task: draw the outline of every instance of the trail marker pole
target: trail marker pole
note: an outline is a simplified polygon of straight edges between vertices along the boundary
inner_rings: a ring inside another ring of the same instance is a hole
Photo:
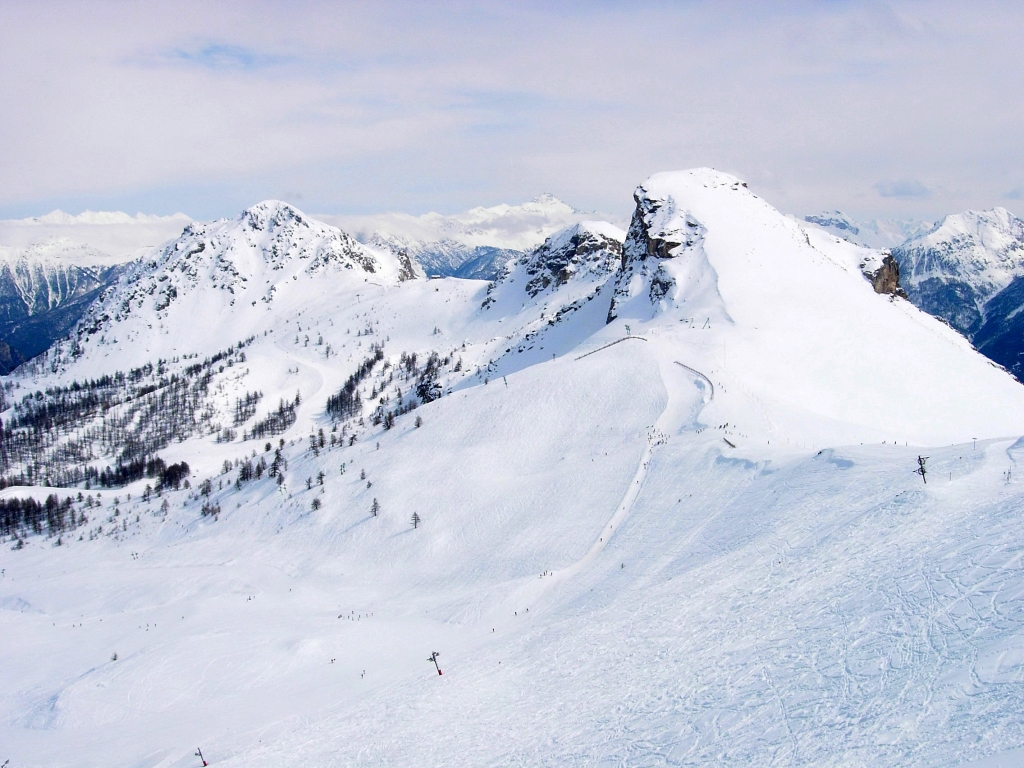
[[[926,468],[925,463],[929,457],[924,457],[919,455],[918,460],[918,469],[914,471],[921,475],[922,479],[925,484],[927,483],[926,478]]]
[[[430,662],[434,663],[436,670],[437,668],[438,676],[443,674],[439,667],[437,659],[440,654],[435,651],[431,655],[427,660]]]
[[[203,767],[208,766],[208,763],[203,756],[200,748],[197,748],[197,752],[194,754],[199,757],[200,757]]]

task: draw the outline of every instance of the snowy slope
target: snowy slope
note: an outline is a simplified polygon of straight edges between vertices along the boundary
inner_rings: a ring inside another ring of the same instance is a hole
[[[844,252],[814,246],[798,224],[782,216],[731,177],[708,171],[655,175],[637,191],[638,207],[624,250],[624,268],[619,275],[611,314],[620,322],[657,320],[662,331],[685,344],[693,339],[694,368],[717,373],[750,430],[778,438],[788,434],[817,435],[813,440],[852,442],[884,439],[923,443],[947,443],[973,436],[972,430],[991,435],[1023,432],[1024,422],[1019,420],[1021,387],[970,348],[965,339],[906,302],[877,296]],[[973,386],[983,386],[985,399],[964,398]]]
[[[639,187],[628,234],[602,222],[572,225],[513,263],[489,289],[482,281],[400,279],[407,266],[281,204],[261,204],[234,220],[195,226],[122,279],[72,360],[70,341],[55,365],[11,378],[8,399],[162,356],[165,378],[192,363],[174,358],[250,340],[209,376],[210,405],[221,419],[243,392],[260,391],[263,399],[226,442],[203,432],[159,450],[166,462],[188,460],[191,486],[143,498],[147,477],[121,489],[77,488],[94,503],[74,502],[90,521],[66,536],[27,535],[0,549],[0,629],[7,663],[0,667],[0,742],[18,765],[191,767],[197,745],[213,765],[954,765],[1016,750],[1024,736],[1024,617],[1017,608],[1024,584],[1019,565],[1024,387],[985,360],[958,334],[902,299],[876,294],[863,274],[864,250],[788,220],[731,176],[700,169],[653,176]],[[241,439],[277,402],[300,394],[294,424],[264,440]],[[361,411],[332,421],[324,405],[363,366]],[[279,447],[282,474],[241,480],[245,462],[270,461]],[[12,487],[0,497],[44,496],[54,489]],[[927,455],[927,484],[912,470]],[[440,650],[441,677],[426,660]]]
[[[100,290],[117,277],[123,266],[147,250],[179,235],[191,219],[183,214],[168,216],[137,215],[133,217],[121,212],[87,212],[77,215],[54,211],[47,215],[25,219],[0,221],[0,262],[4,265],[0,280],[0,296],[4,297],[4,318],[0,323],[0,339],[18,350],[16,362],[36,356],[50,347],[55,340],[64,336],[77,322]]]

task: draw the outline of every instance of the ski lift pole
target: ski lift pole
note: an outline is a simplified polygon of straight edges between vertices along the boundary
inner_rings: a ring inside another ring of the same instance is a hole
[[[196,756],[200,757],[203,767],[208,766],[208,763],[203,756],[200,748],[197,747],[197,750],[195,754]]]
[[[435,651],[431,655],[427,660],[430,662],[434,663],[436,670],[437,668],[438,676],[443,674],[439,667],[437,659],[440,654]]]
[[[924,457],[919,455],[918,460],[918,468],[914,473],[920,474],[925,485],[927,483],[926,476],[926,462],[929,457]]]

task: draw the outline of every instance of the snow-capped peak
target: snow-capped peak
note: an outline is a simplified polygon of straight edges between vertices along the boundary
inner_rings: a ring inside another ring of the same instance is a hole
[[[1002,206],[989,210],[976,211],[970,210],[956,214],[947,215],[931,229],[907,241],[905,247],[933,247],[945,242],[955,242],[976,247],[982,252],[993,254],[996,259],[1006,258],[1007,250],[1013,250],[1014,246],[1024,241],[1024,222]]]
[[[929,231],[911,239],[891,252],[901,265],[903,283],[915,304],[944,319],[963,332],[971,335],[986,318],[986,303],[1010,285],[1013,280],[1024,273],[1024,222],[1005,209],[997,208],[987,211],[970,211],[946,216]]]
[[[149,253],[122,275],[117,284],[84,316],[71,340],[54,351],[56,360],[83,357],[90,345],[117,343],[120,360],[141,361],[152,358],[156,349],[170,356],[196,346],[196,340],[181,330],[203,326],[211,349],[225,339],[237,340],[266,322],[268,312],[282,295],[294,298],[354,287],[371,281],[382,287],[422,276],[407,254],[368,248],[341,230],[313,219],[287,203],[271,200],[247,208],[234,218],[207,223],[191,222],[177,239]]]
[[[901,262],[907,283],[915,286],[929,280],[956,280],[965,282],[976,292],[978,301],[983,302],[1007,285],[1024,267],[1024,222],[1002,207],[986,211],[971,211],[945,216],[932,230],[911,239],[894,251]]]

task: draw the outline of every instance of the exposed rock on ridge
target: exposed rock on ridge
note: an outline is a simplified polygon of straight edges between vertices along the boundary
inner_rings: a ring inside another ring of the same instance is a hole
[[[900,285],[900,268],[896,259],[890,254],[886,254],[882,260],[881,266],[869,276],[876,293],[898,296],[906,299],[907,295]]]
[[[699,247],[705,234],[705,227],[691,214],[677,215],[673,200],[653,194],[641,184],[634,193],[636,206],[622,251],[622,261],[607,319],[610,324],[617,316],[622,303],[632,296],[637,276],[648,288],[648,297],[653,305],[666,297],[676,284],[675,277],[663,267],[662,261],[674,259],[687,250]]]

